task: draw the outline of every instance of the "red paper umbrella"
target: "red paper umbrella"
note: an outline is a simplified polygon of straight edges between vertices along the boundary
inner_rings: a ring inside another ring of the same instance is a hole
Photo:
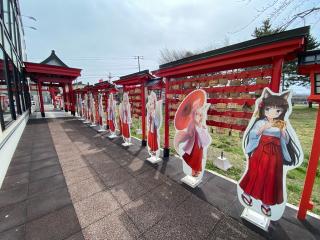
[[[192,117],[192,112],[197,108],[201,108],[204,104],[206,101],[206,94],[204,90],[198,89],[200,90],[195,90],[188,94],[186,97],[179,106],[175,115],[174,121],[175,127],[178,130],[182,130],[186,128],[189,124]]]
[[[110,89],[109,92],[109,93],[116,94],[118,92],[117,89],[113,88],[114,89]]]

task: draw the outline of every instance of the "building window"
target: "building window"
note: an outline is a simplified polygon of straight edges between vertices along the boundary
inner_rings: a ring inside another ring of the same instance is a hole
[[[320,96],[320,74],[316,74],[315,77],[315,94],[319,94]]]
[[[17,115],[21,115],[22,111],[21,110],[20,98],[19,93],[19,85],[17,80],[15,71],[15,67],[11,59],[8,59],[8,79],[10,83],[12,93],[13,93],[14,104],[15,114]]]
[[[4,20],[5,26],[9,34],[10,34],[10,15],[9,4],[9,0],[3,0],[3,10]]]
[[[11,100],[10,102],[10,95],[6,73],[6,67],[3,49],[1,47],[0,49],[0,98],[1,106],[3,121],[5,125],[7,125],[12,121],[14,120],[14,113],[12,107],[13,105]]]

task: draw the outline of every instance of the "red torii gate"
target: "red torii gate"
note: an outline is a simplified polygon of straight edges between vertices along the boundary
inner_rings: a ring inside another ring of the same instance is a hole
[[[241,97],[226,97],[225,94],[236,93],[245,93],[261,91],[263,88],[268,86],[273,92],[279,92],[281,76],[283,62],[296,58],[297,54],[304,50],[305,38],[309,32],[309,27],[304,27],[251,40],[193,56],[169,63],[161,65],[159,69],[151,73],[154,75],[165,78],[165,85],[166,89],[165,96],[165,132],[164,157],[169,157],[169,130],[170,110],[174,112],[175,108],[169,108],[170,104],[179,102],[181,99],[173,98],[172,95],[186,94],[194,89],[186,89],[185,83],[192,84],[192,88],[198,88],[205,87],[205,91],[214,96],[208,99],[208,103],[217,104],[253,105],[256,99],[251,96]],[[252,79],[264,78],[268,81],[260,83],[256,80],[256,85],[240,85],[213,87],[216,81],[224,80],[234,82],[234,80]],[[234,111],[228,111],[221,113],[214,110],[209,110],[208,115],[214,116],[223,115],[234,118],[242,118],[246,119],[250,118],[252,113],[242,112],[237,112],[237,117]],[[245,122],[241,125],[214,121],[207,121],[208,125],[244,131],[246,127]],[[257,70],[252,70],[253,67],[261,67]],[[221,98],[218,94],[225,96]]]
[[[116,92],[115,89],[115,85],[111,83],[108,81],[102,81],[97,83],[92,87],[93,93],[99,94],[100,92],[103,96],[103,101],[104,111],[107,112],[107,111],[108,99],[109,94],[112,93]],[[106,121],[106,125],[108,129],[109,125],[108,127],[108,121]],[[95,98],[96,99],[98,99],[97,95]],[[100,120],[99,119],[99,124],[101,124]],[[107,115],[107,113],[106,112],[106,117]],[[99,117],[101,117],[100,115]]]
[[[146,113],[145,109],[146,105],[146,101],[145,84],[149,80],[154,78],[149,72],[149,70],[146,70],[138,72],[135,73],[120,77],[120,79],[113,82],[117,85],[122,85],[123,87],[123,92],[129,92],[129,100],[131,104],[132,110],[132,115],[133,117],[137,117],[141,116],[142,120],[142,146],[146,146],[146,123],[145,119]],[[134,103],[137,103],[141,106],[135,106]]]
[[[43,101],[42,90],[42,86],[57,87],[63,87],[63,96],[65,104],[65,111],[71,110],[72,115],[75,115],[75,101],[73,91],[72,83],[76,78],[80,76],[81,69],[59,66],[44,64],[39,63],[25,62],[25,68],[26,74],[32,81],[36,82],[38,88],[38,92],[40,100],[40,109],[42,117],[45,117],[44,106]]]

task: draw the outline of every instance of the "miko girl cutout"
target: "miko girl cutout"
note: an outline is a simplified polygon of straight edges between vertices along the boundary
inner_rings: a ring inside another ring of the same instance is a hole
[[[112,92],[109,96],[108,100],[107,115],[108,123],[110,132],[112,136],[115,136],[116,126],[117,128],[116,117],[116,100],[115,102]]]
[[[247,162],[246,171],[238,183],[237,190],[239,200],[243,206],[263,215],[271,220],[279,220],[283,214],[287,200],[286,185],[286,175],[288,171],[301,165],[303,158],[303,152],[299,141],[296,134],[289,121],[289,117],[292,111],[291,96],[291,92],[289,91],[277,94],[272,92],[269,88],[265,88],[260,98],[256,100],[255,108],[255,112],[244,134],[243,141],[243,150],[246,156]]]
[[[209,105],[206,100],[206,92],[200,89],[199,90],[195,90],[186,96],[182,103],[180,104],[176,113],[174,121],[176,132],[174,139],[174,144],[176,151],[181,157],[183,160],[183,170],[186,175],[194,177],[198,180],[202,179],[203,174],[206,162],[207,147],[211,144],[211,139],[206,124],[207,112]]]
[[[121,131],[123,139],[125,143],[130,144],[131,142],[131,137],[130,128],[132,123],[131,114],[131,105],[129,102],[129,97],[127,92],[126,91],[123,95],[123,100],[120,104],[119,109],[121,125]]]
[[[148,97],[148,101],[146,106],[147,110],[147,137],[148,151],[151,157],[154,157],[159,158],[160,152],[160,130],[162,123],[162,100],[157,101],[157,97],[155,93],[152,91]]]

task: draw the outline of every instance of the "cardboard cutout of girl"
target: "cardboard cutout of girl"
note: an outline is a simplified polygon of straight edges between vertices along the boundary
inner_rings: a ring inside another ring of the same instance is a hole
[[[104,94],[100,93],[98,95],[98,101],[99,117],[99,121],[100,129],[97,131],[102,132],[106,131],[105,128],[106,114],[104,110],[103,103],[103,95]]]
[[[110,134],[109,138],[113,138],[117,137],[116,132],[117,123],[116,122],[116,100],[115,102],[112,92],[109,96],[108,100],[107,115],[108,122],[109,128],[111,135]]]
[[[148,151],[150,155],[150,157],[146,159],[152,163],[156,163],[162,160],[159,158],[160,152],[160,130],[162,123],[162,100],[157,101],[157,96],[152,90],[150,94],[148,97],[148,101],[146,106],[147,110],[147,137]]]
[[[92,127],[96,126],[96,107],[95,100],[93,94],[94,93],[90,93],[90,102],[91,118],[91,123],[90,127]]]
[[[131,105],[129,101],[129,97],[127,92],[124,92],[123,96],[123,100],[121,104],[120,102],[119,110],[121,123],[121,129],[122,135],[124,142],[122,145],[124,146],[128,146],[132,144],[131,141],[131,137],[130,128],[132,123],[131,112]]]
[[[243,141],[243,149],[247,159],[247,168],[237,187],[238,197],[243,206],[258,213],[271,220],[279,220],[283,214],[287,200],[286,185],[286,177],[287,171],[300,166],[303,160],[303,152],[299,141],[289,121],[289,117],[292,111],[291,98],[291,92],[287,91],[279,94],[272,92],[269,88],[265,88],[260,98],[256,100],[255,108],[255,112],[244,134]]]
[[[90,120],[89,107],[89,103],[88,94],[85,94],[84,99],[84,109],[85,115],[84,113],[85,121],[82,123],[86,123],[84,124],[90,123],[89,118]]]
[[[80,96],[80,102],[81,110],[80,108],[81,114],[81,120],[85,120],[85,111],[84,102],[83,95],[82,94],[78,95]]]
[[[186,96],[186,97],[180,105],[175,115],[174,124],[175,124],[176,132],[174,139],[174,145],[177,152],[183,159],[183,171],[187,176],[180,180],[192,187],[196,187],[201,182],[206,162],[207,147],[209,146],[212,140],[206,125],[207,113],[210,104],[207,104],[206,95],[205,91],[200,89],[192,92]]]

